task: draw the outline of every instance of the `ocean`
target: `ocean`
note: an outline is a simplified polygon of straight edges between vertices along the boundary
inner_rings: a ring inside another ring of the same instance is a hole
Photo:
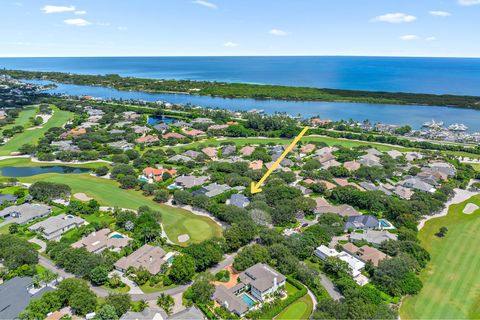
[[[393,57],[336,57],[323,56],[319,57],[105,57],[83,58],[0,58],[0,68],[45,71],[53,71],[86,74],[119,74],[123,76],[169,79],[181,79],[271,84],[325,88],[365,90],[374,91],[407,92],[441,94],[480,95],[480,59],[462,58],[415,58]]]

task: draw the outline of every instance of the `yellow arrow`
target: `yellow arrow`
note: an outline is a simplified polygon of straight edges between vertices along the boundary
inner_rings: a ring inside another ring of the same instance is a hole
[[[261,186],[265,181],[278,166],[280,163],[295,146],[299,141],[305,134],[308,131],[309,127],[305,127],[302,131],[292,142],[285,150],[282,154],[275,162],[266,173],[257,183],[253,182],[251,184],[251,193],[253,194],[258,193],[262,191]]]

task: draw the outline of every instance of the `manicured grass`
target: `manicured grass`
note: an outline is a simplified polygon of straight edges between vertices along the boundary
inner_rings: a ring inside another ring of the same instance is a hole
[[[0,228],[0,235],[9,234],[9,225],[11,224],[8,224],[4,225],[1,227]]]
[[[207,217],[197,216],[187,210],[171,207],[163,204],[159,204],[150,199],[145,197],[138,191],[121,189],[115,181],[90,176],[89,174],[45,174],[22,178],[18,179],[23,182],[32,183],[36,181],[47,181],[68,184],[72,189],[72,193],[82,192],[95,199],[103,206],[127,208],[136,210],[141,206],[148,206],[162,213],[162,222],[169,238],[174,242],[178,242],[178,236],[184,234],[189,234],[190,240],[182,245],[194,242],[200,242],[214,237],[221,236],[222,230],[216,223]]]
[[[153,293],[160,292],[176,287],[175,283],[168,286],[154,287],[150,286],[150,282],[147,282],[147,283],[139,287],[145,293]]]
[[[67,164],[49,163],[45,163],[33,162],[28,158],[11,158],[0,161],[0,168],[9,166],[20,167],[28,166],[29,167],[35,167],[56,166],[79,167],[86,168],[95,169],[102,166],[110,167],[108,163],[99,162],[95,162],[86,164]]]
[[[111,292],[116,293],[128,293],[130,291],[130,287],[127,285],[126,285],[123,287],[121,287],[113,289],[109,287],[106,285],[102,285],[101,287]]]
[[[480,171],[480,164],[471,164],[476,171]]]
[[[290,320],[309,319],[310,316],[313,310],[313,303],[311,297],[307,294],[301,298],[293,303],[285,309],[278,315],[274,318],[280,320]]]
[[[0,147],[0,156],[5,156],[17,151],[22,145],[27,144],[33,144],[37,143],[40,138],[52,127],[60,127],[73,117],[73,115],[71,112],[63,111],[53,106],[54,113],[47,123],[43,124],[42,128],[35,129],[31,130],[26,130],[21,133],[16,135],[4,145]]]
[[[480,239],[480,210],[470,215],[464,214],[463,210],[467,203],[474,203],[480,207],[480,194],[462,203],[450,206],[448,216],[429,220],[419,234],[422,246],[428,250],[431,256],[431,260],[427,267],[420,276],[425,286],[417,296],[407,297],[402,304],[400,314],[402,319],[480,319],[480,271],[480,255],[477,250]],[[443,225],[449,229],[447,235],[443,238],[439,238],[435,235]]]
[[[30,118],[35,116],[36,115],[38,111],[38,107],[33,106],[29,106],[29,107],[24,108],[19,114],[14,123],[6,125],[5,126],[0,128],[0,130],[4,130],[13,128],[14,126],[18,126],[18,125],[22,126],[26,128],[30,126]]]

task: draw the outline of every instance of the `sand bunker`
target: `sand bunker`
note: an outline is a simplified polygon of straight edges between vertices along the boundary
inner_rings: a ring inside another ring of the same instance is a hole
[[[77,193],[73,195],[75,196],[74,197],[79,200],[82,201],[88,201],[92,199],[94,199],[88,196],[84,193]]]
[[[187,242],[190,238],[188,234],[181,234],[183,235],[179,235],[178,238],[178,242],[182,243]]]
[[[475,211],[479,209],[479,205],[478,207],[477,205],[472,203],[468,203],[465,207],[463,211],[464,214],[471,214],[475,212]]]

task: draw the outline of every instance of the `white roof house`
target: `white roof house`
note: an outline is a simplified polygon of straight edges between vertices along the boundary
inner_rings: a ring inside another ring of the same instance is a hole
[[[327,257],[336,257],[341,260],[348,264],[354,278],[361,274],[361,270],[363,270],[365,266],[365,263],[353,256],[344,251],[339,252],[334,249],[329,248],[323,245],[316,248],[314,253],[318,257],[324,261]]]

